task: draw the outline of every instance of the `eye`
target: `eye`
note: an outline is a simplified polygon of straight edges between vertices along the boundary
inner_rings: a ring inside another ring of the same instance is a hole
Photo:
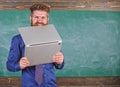
[[[47,17],[43,16],[42,15],[41,19],[45,19]]]
[[[34,18],[38,19],[40,17],[38,16],[34,16]]]

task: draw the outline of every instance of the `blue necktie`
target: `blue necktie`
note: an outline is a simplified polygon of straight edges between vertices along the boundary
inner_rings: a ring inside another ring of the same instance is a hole
[[[35,79],[39,86],[43,81],[43,67],[40,63],[39,65],[36,65],[35,72]]]

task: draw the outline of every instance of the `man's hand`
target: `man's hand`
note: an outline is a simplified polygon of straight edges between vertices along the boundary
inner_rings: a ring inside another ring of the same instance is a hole
[[[23,69],[30,65],[30,64],[27,58],[25,57],[23,57],[21,58],[19,64],[20,62],[20,68]]]
[[[53,62],[57,63],[58,64],[62,64],[63,60],[64,60],[64,56],[63,56],[62,52],[58,52],[58,54],[57,52],[55,56],[53,56],[52,61]]]

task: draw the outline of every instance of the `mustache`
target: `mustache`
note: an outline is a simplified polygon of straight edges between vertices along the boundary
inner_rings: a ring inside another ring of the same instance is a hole
[[[41,26],[48,25],[43,23],[43,22],[37,22],[32,26]]]

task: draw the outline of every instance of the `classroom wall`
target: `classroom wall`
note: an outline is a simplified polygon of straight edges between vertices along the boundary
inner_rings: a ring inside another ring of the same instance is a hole
[[[50,14],[50,19],[49,23],[50,23],[54,24],[57,30],[61,36],[63,40],[62,50],[64,54],[65,58],[65,66],[62,71],[61,69],[60,71],[56,70],[57,77],[58,76],[68,77],[71,76],[78,76],[82,77],[91,76],[120,76],[120,25],[120,12],[118,11],[91,11],[65,10],[52,10]],[[15,10],[11,11],[7,10],[2,10],[4,11],[0,11],[0,24],[1,28],[0,37],[0,50],[1,48],[0,55],[0,69],[0,76],[20,76],[20,72],[16,73],[12,73],[8,71],[7,72],[6,66],[5,66],[10,45],[12,36],[13,36],[19,33],[18,31],[18,27],[29,26],[30,26],[29,19],[29,13],[31,13],[27,10]]]

